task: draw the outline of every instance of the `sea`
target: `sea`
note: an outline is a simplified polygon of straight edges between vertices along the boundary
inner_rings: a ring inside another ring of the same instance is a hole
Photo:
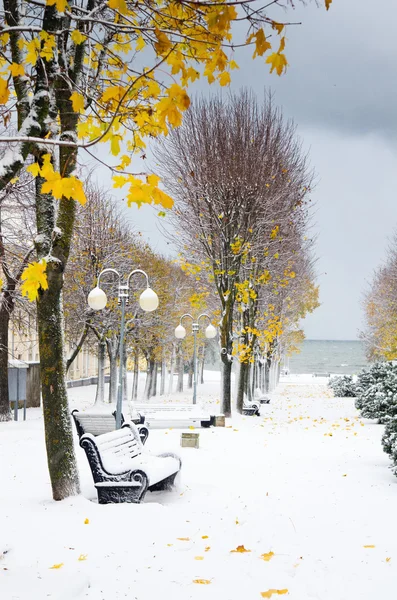
[[[285,365],[291,374],[309,374],[318,373],[341,374],[356,374],[364,367],[368,365],[365,354],[363,345],[361,341],[310,340],[305,340],[301,346],[301,352],[292,356],[286,360]]]

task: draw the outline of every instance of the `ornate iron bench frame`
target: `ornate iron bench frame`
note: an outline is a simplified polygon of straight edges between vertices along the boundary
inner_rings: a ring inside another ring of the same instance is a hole
[[[147,491],[155,491],[171,489],[175,479],[181,468],[181,459],[173,453],[164,453],[159,455],[152,455],[143,452],[143,445],[141,444],[137,428],[131,423],[124,423],[121,429],[115,431],[110,434],[103,434],[95,437],[91,434],[84,434],[80,440],[80,446],[85,450],[91,469],[98,496],[98,504],[119,503],[141,503]],[[171,457],[177,461],[172,468],[166,469],[167,475],[153,484],[150,484],[150,476],[147,468],[151,455],[154,459]],[[101,451],[101,445],[106,445],[111,437],[106,451],[112,455],[112,459],[116,459],[120,456],[130,458],[136,462],[133,468],[127,468],[121,472],[112,472],[104,467]],[[141,455],[145,457],[146,462],[139,464]]]

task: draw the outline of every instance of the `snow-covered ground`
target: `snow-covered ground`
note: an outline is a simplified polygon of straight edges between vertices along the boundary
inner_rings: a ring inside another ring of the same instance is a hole
[[[149,450],[171,449],[180,453],[184,465],[175,491],[148,493],[142,505],[98,505],[86,456],[75,441],[83,494],[57,503],[52,501],[45,456],[41,410],[29,409],[27,422],[0,424],[0,600],[116,600],[120,599],[233,600],[285,597],[294,600],[380,600],[394,598],[397,578],[397,481],[388,468],[388,459],[379,445],[383,427],[358,418],[351,399],[333,399],[323,382],[308,377],[306,381],[288,378],[272,396],[272,404],[262,406],[262,417],[234,417],[225,428],[200,429],[200,449],[179,448],[181,430],[153,430],[147,443]],[[70,389],[71,406],[85,407],[94,399],[94,390],[90,387]],[[214,379],[198,390],[208,405],[217,403],[219,384]],[[232,552],[238,548],[248,552]]]

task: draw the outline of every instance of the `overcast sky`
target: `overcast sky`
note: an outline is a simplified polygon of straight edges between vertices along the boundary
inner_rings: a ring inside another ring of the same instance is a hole
[[[330,10],[317,9],[314,4],[284,14],[279,9],[271,15],[280,20],[302,21],[302,25],[288,28],[286,53],[290,65],[286,75],[280,78],[268,74],[268,67],[262,59],[251,60],[252,49],[241,51],[235,56],[241,70],[233,72],[232,88],[251,87],[262,97],[265,87],[273,89],[277,103],[283,107],[285,115],[294,119],[305,147],[310,151],[311,162],[316,171],[318,184],[312,196],[316,204],[315,223],[318,280],[322,306],[302,324],[308,339],[355,339],[362,324],[361,296],[373,271],[384,258],[388,239],[397,225],[397,60],[397,0],[334,0]],[[173,251],[157,230],[155,213],[151,208],[128,209],[128,217],[156,249],[167,253]],[[202,94],[218,93],[220,89],[201,82],[198,88]]]

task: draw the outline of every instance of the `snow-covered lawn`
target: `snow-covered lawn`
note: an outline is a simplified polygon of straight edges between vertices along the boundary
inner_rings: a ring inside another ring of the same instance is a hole
[[[380,600],[394,598],[397,579],[397,481],[388,468],[388,459],[381,449],[380,438],[384,427],[358,419],[352,399],[332,399],[322,383],[282,383],[259,417],[236,417],[223,428],[200,429],[200,450],[179,447],[181,430],[152,430],[147,444],[149,450],[171,449],[181,454],[183,465],[176,491],[148,494],[143,505],[98,505],[86,457],[75,440],[82,485],[82,495],[59,503],[52,502],[46,465],[42,419],[39,409],[28,409],[28,422],[0,424],[0,600],[114,600],[123,598],[142,600],[247,600],[281,596],[295,600]],[[70,389],[71,405],[87,406],[94,393],[91,388]],[[199,390],[207,394],[207,403],[216,402],[217,386],[214,381]],[[231,552],[239,547],[248,552]]]

